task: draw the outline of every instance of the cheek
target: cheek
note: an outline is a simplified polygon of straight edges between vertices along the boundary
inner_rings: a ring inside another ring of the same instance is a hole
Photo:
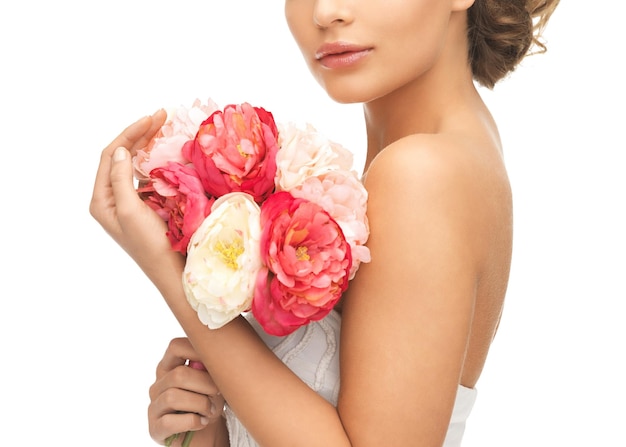
[[[316,61],[314,57],[315,52],[319,43],[317,33],[318,31],[314,24],[312,17],[311,7],[307,8],[308,0],[299,1],[291,0],[287,0],[285,4],[285,16],[289,30],[302,55],[307,66],[315,78],[320,81],[315,67]]]
[[[309,1],[302,1],[286,0],[284,10],[286,22],[293,37],[299,46],[301,46],[301,42],[305,33],[312,25],[312,13],[308,5]]]
[[[416,15],[414,20],[397,22],[392,35],[388,34],[388,38],[384,42],[384,65],[396,67],[396,76],[401,76],[401,74],[417,76],[431,68],[437,61],[445,45],[448,27],[449,16],[445,14]]]
[[[394,4],[389,6],[389,10],[393,11],[386,15],[380,16],[378,22],[371,22],[376,24],[378,36],[383,36],[380,40],[386,47],[386,53],[398,59],[392,63],[402,66],[413,63],[418,64],[422,62],[432,62],[440,52],[444,45],[449,25],[451,10],[447,1],[437,0],[411,0],[408,7],[404,0],[393,0]]]

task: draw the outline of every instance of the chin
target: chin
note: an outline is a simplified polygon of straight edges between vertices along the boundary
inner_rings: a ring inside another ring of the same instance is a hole
[[[365,103],[370,101],[375,98],[367,91],[368,90],[355,88],[353,85],[348,87],[344,86],[324,84],[320,84],[332,100],[341,104],[346,104]]]
[[[363,99],[358,98],[341,96],[336,96],[329,94],[330,99],[331,99],[335,102],[341,104],[355,104],[364,103],[368,101]]]
[[[344,104],[367,103],[382,97],[401,86],[401,82],[387,82],[379,77],[370,75],[366,76],[355,73],[351,75],[337,76],[315,76],[318,83],[326,92],[331,99],[337,103]]]

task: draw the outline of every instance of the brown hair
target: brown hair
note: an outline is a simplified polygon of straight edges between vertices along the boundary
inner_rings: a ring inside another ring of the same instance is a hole
[[[474,4],[468,9],[468,35],[469,57],[474,78],[478,83],[490,89],[500,80],[515,69],[521,60],[533,49],[541,53],[546,51],[545,43],[541,39],[541,35],[548,20],[558,4],[560,0],[475,0]]]

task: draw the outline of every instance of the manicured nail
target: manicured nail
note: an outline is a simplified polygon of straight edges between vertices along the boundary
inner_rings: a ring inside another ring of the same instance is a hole
[[[203,425],[207,425],[209,423],[209,419],[203,416],[200,419],[201,424]]]
[[[189,361],[189,367],[198,370],[206,371],[206,369],[202,363],[203,362],[197,361]]]
[[[126,149],[122,147],[119,147],[115,150],[114,155],[114,160],[117,161],[121,161],[126,159],[127,153]]]

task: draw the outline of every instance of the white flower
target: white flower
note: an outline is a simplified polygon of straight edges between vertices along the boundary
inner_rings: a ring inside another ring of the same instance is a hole
[[[288,191],[304,182],[306,178],[320,175],[333,170],[352,170],[353,160],[352,153],[340,145],[329,140],[321,134],[311,125],[307,124],[305,129],[300,129],[292,123],[277,124],[279,132],[279,145],[280,149],[277,154],[277,172],[276,177],[277,189]]]
[[[198,313],[199,319],[211,329],[218,329],[242,313],[250,309],[258,273],[263,266],[260,254],[260,209],[249,194],[236,192],[224,195],[215,202],[209,215],[195,232],[190,241],[183,276],[184,291],[190,304]]]

